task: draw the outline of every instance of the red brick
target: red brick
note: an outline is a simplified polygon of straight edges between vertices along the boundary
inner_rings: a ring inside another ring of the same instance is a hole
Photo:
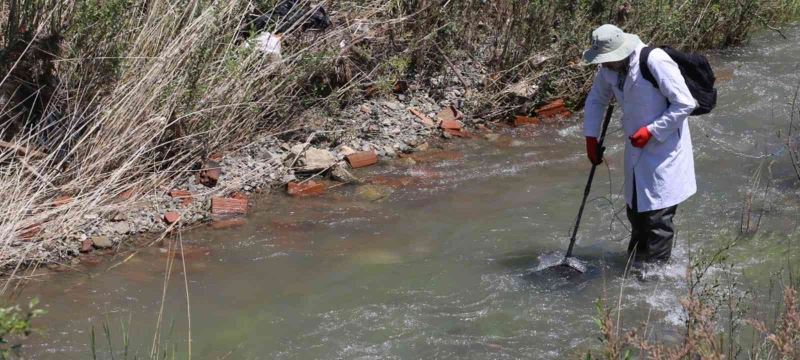
[[[514,125],[515,127],[528,125],[537,125],[541,124],[541,122],[537,117],[521,116],[516,116],[514,120]]]
[[[540,111],[537,112],[537,115],[542,118],[549,118],[554,117],[563,113],[567,111],[567,109],[563,107],[559,108],[557,108],[548,110]]]
[[[440,128],[445,129],[457,130],[461,130],[462,128],[461,124],[456,120],[443,120],[440,124]]]
[[[216,220],[211,223],[211,227],[216,230],[225,229],[246,225],[246,220],[242,218],[232,218],[230,219]]]
[[[229,197],[231,198],[243,200],[248,200],[248,196],[244,193],[238,191],[231,193]]]
[[[425,114],[414,108],[412,108],[408,110],[418,118],[423,125],[430,128],[431,127],[435,126],[435,125],[434,121],[427,116]]]
[[[135,193],[134,189],[127,189],[118,194],[115,198],[116,203],[117,202],[121,202],[126,201],[132,198]]]
[[[468,132],[462,130],[448,129],[443,129],[443,132],[456,137],[467,138],[469,138],[473,136]]]
[[[537,115],[546,123],[552,123],[567,118],[573,114],[566,108],[566,105],[563,99],[558,99],[544,106],[537,109],[536,110]]]
[[[207,187],[215,187],[217,184],[221,175],[221,169],[219,163],[212,161],[208,161],[203,167],[197,176],[197,182]]]
[[[163,218],[166,223],[171,225],[176,223],[181,219],[181,215],[179,213],[175,212],[167,212],[164,216]]]
[[[311,180],[303,183],[291,182],[287,184],[287,193],[292,196],[299,197],[311,196],[320,195],[325,192],[325,188],[323,184]]]
[[[400,94],[405,93],[408,89],[408,83],[404,80],[399,80],[394,84],[393,88],[393,92],[396,94]]]
[[[542,112],[564,107],[565,103],[563,99],[559,98],[537,109],[536,112]]]
[[[558,122],[570,117],[572,114],[569,110],[563,109],[559,112],[554,112],[548,116],[542,118],[544,122],[550,124]]]
[[[190,191],[173,189],[168,193],[170,197],[176,199],[181,200],[181,207],[185,207],[189,205],[193,202],[193,195]]]
[[[378,162],[378,158],[376,154],[372,151],[366,152],[359,152],[351,154],[346,156],[346,160],[352,168],[361,168],[370,166],[375,164]]]
[[[246,214],[247,210],[248,204],[247,200],[241,199],[215,197],[211,199],[211,209],[212,215],[220,216],[221,215],[241,215]]]
[[[463,116],[464,115],[453,106],[448,106],[441,111],[437,114],[437,118],[442,121],[451,120],[458,120],[462,118]]]
[[[182,190],[174,189],[169,191],[168,195],[173,198],[178,199],[179,199],[192,196],[191,192],[187,190]]]
[[[87,239],[82,241],[81,246],[79,251],[82,253],[87,253],[92,251],[93,249],[93,242],[91,239]]]

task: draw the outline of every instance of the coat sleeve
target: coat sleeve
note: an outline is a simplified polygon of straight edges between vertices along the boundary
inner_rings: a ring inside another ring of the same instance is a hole
[[[606,76],[602,73],[607,70],[600,68],[596,75],[592,86],[585,103],[584,136],[589,137],[599,137],[601,130],[604,111],[610,102],[613,95],[612,85],[608,82]]]
[[[697,105],[696,102],[688,88],[677,64],[671,59],[667,53],[660,49],[654,49],[651,53],[647,64],[659,85],[660,91],[669,101],[669,105],[662,115],[652,123],[646,127],[657,140],[663,142],[675,131],[680,128]]]

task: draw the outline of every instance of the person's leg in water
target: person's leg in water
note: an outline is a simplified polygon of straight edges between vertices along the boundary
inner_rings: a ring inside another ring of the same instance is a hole
[[[633,189],[632,206],[627,206],[627,216],[631,224],[631,238],[628,248],[628,253],[629,257],[633,263],[664,263],[670,260],[675,230],[673,219],[677,209],[677,205],[662,209],[642,212],[638,211],[636,187],[636,182],[634,177],[633,184]]]

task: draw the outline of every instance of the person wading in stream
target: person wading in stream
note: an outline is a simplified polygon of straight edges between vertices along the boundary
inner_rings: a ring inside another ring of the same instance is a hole
[[[637,35],[625,33],[614,25],[602,25],[591,34],[591,48],[583,54],[584,63],[599,65],[592,87],[586,100],[584,130],[588,158],[594,166],[603,162],[603,148],[599,148],[597,138],[600,133],[604,112],[613,97],[622,108],[622,126],[626,137],[624,165],[624,192],[627,205],[627,215],[632,227],[632,232],[628,252],[633,265],[638,266],[644,263],[663,263],[670,259],[675,231],[673,220],[678,205],[696,192],[696,185],[692,145],[687,119],[697,105],[675,61],[662,49],[652,47],[646,64],[640,63],[640,54],[646,47]],[[644,66],[648,67],[658,85],[658,88],[645,78],[641,70]]]

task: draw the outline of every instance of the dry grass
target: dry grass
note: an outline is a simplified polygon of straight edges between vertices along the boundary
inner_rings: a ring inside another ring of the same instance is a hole
[[[800,355],[800,309],[798,296],[796,288],[788,287],[784,290],[783,309],[778,318],[777,325],[774,329],[770,329],[764,322],[754,320],[749,323],[763,336],[763,341],[755,354],[755,358],[772,359],[797,359]]]
[[[727,256],[736,243],[734,239],[715,247],[710,252],[702,249],[689,252],[690,260],[685,272],[686,294],[679,300],[683,313],[683,324],[676,328],[675,332],[679,337],[676,341],[664,342],[656,336],[649,315],[644,323],[638,325],[622,324],[622,293],[615,309],[606,305],[606,299],[598,299],[596,320],[602,344],[601,356],[595,357],[590,351],[586,356],[586,360],[597,359],[615,360],[632,358],[660,360],[727,359],[780,360],[797,359],[800,354],[800,309],[791,259],[787,259],[783,269],[770,275],[770,290],[765,300],[764,295],[749,291],[741,282],[733,260]],[[783,302],[772,302],[772,291],[773,283],[783,284]],[[774,312],[774,321],[770,327],[765,322],[771,315],[759,312],[759,307]],[[787,251],[791,251],[791,245],[787,245]],[[616,311],[618,316],[611,316]],[[655,292],[660,284],[656,284]]]
[[[173,179],[176,174],[185,174],[210,152],[243,145],[251,136],[285,129],[292,120],[294,101],[305,78],[285,76],[304,67],[305,54],[313,54],[332,40],[354,29],[343,27],[314,39],[297,42],[303,46],[279,60],[233,44],[233,35],[239,27],[247,1],[220,2],[189,18],[175,11],[165,2],[154,2],[136,31],[123,40],[131,44],[126,54],[119,79],[103,90],[92,93],[80,85],[63,81],[56,92],[61,97],[48,103],[48,108],[65,114],[58,124],[64,131],[34,127],[15,135],[14,144],[30,149],[41,148],[41,135],[58,133],[58,141],[48,143],[48,155],[41,159],[18,155],[10,149],[2,149],[0,175],[4,200],[0,208],[0,265],[17,267],[23,264],[67,255],[52,252],[76,250],[76,233],[88,211],[100,213],[120,208]],[[57,65],[61,80],[78,78],[85,59],[59,59]],[[24,231],[38,225],[44,230],[32,241],[25,239]],[[71,195],[75,201],[52,207],[53,200],[62,195]],[[134,196],[127,200],[114,201],[127,190],[134,190]],[[14,115],[9,103],[4,103],[3,113]],[[364,9],[366,17],[379,9]],[[194,0],[189,6],[200,4]]]
[[[619,336],[617,326],[608,309],[604,309],[598,319],[603,341],[603,359],[613,360],[631,358],[634,354],[638,354],[637,358],[659,360],[707,359],[719,360],[737,358],[741,344],[737,344],[736,347],[726,348],[723,340],[732,341],[735,334],[722,334],[718,326],[717,317],[718,310],[708,302],[696,297],[691,296],[680,300],[687,318],[685,326],[683,340],[677,344],[671,345],[655,342],[642,336],[642,331],[630,330],[623,336]],[[797,359],[800,354],[800,311],[796,289],[788,286],[784,291],[784,305],[778,316],[777,326],[770,328],[762,321],[752,319],[748,322],[760,337],[754,340],[756,344],[748,355],[748,359],[771,360],[784,360]],[[592,359],[591,354],[587,358]]]

